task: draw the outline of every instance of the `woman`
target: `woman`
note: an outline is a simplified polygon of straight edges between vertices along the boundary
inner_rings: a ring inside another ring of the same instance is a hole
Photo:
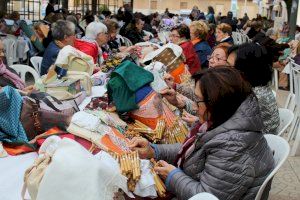
[[[183,53],[186,59],[185,64],[188,65],[189,72],[193,75],[201,69],[201,64],[199,59],[194,49],[193,44],[190,40],[190,32],[189,27],[184,24],[182,24],[178,26],[171,29],[170,37],[170,41],[173,43],[178,45],[182,47],[183,51]]]
[[[212,50],[206,40],[208,33],[208,27],[205,22],[199,21],[193,21],[190,26],[190,33],[191,41],[197,54],[200,61],[201,61],[201,65],[202,69],[207,68],[208,68],[208,63],[207,56],[211,54]]]
[[[216,23],[215,20],[214,14],[215,14],[214,10],[212,6],[208,6],[208,14],[206,15],[206,19],[210,25],[210,23],[216,24],[214,23]]]
[[[227,43],[222,43],[218,45],[214,48],[214,49],[211,55],[207,57],[207,59],[209,62],[209,67],[223,66],[227,65],[228,52],[228,48],[231,47],[231,44]]]
[[[198,112],[201,125],[199,125],[191,131],[184,144],[158,145],[150,144],[146,139],[140,138],[133,138],[129,147],[133,150],[138,151],[141,158],[154,158],[159,160],[159,167],[155,167],[155,171],[165,180],[167,190],[176,196],[177,199],[188,199],[198,193],[205,192],[211,193],[221,199],[235,200],[240,199],[254,199],[258,191],[260,186],[274,167],[274,162],[272,153],[261,131],[263,125],[259,114],[258,101],[252,93],[251,86],[245,81],[236,69],[226,68],[213,68],[196,75],[194,77],[196,83],[195,92],[198,98]]]
[[[272,79],[272,58],[265,48],[257,44],[253,43],[249,43],[238,46],[234,46],[229,49],[228,65],[233,66],[241,72],[247,81],[249,81],[258,100],[259,106],[261,112],[261,116],[264,125],[263,132],[264,133],[278,134],[278,128],[280,124],[279,112],[275,96],[274,96],[269,84]]]
[[[213,48],[216,44],[216,35],[215,37],[216,25],[214,24],[209,24],[209,30],[208,34],[207,41],[210,47]]]
[[[147,37],[143,31],[144,24],[145,22],[141,19],[137,18],[133,20],[132,21],[126,28],[125,35],[126,39],[127,38],[134,44],[141,42],[144,42],[149,40],[150,38],[148,35]]]
[[[108,35],[107,28],[103,23],[99,22],[91,22],[86,28],[86,32],[84,37],[82,39],[89,42],[97,45],[98,47],[98,63],[101,65],[104,61],[102,47],[103,46],[108,43]]]
[[[232,30],[232,29],[230,25],[225,23],[222,23],[218,25],[216,29],[216,39],[217,43],[220,43],[218,44],[225,42],[232,44],[234,43],[232,36],[231,38]]]

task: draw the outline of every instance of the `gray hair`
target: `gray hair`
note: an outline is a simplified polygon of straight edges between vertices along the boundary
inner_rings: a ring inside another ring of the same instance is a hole
[[[71,22],[75,24],[75,26],[78,22],[77,23],[77,18],[73,15],[68,15],[66,18],[66,20]]]
[[[52,36],[54,40],[58,40],[61,41],[65,39],[65,37],[71,36],[75,35],[75,24],[69,21],[63,20],[58,20],[57,22],[53,23],[51,28],[52,32]]]

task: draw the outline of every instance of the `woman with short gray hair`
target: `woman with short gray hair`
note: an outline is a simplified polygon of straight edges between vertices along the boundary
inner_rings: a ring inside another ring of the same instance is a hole
[[[86,41],[97,45],[99,49],[99,54],[98,52],[99,58],[99,62],[100,66],[102,64],[104,60],[102,55],[103,53],[101,47],[107,44],[108,40],[108,32],[106,25],[100,22],[94,22],[96,21],[92,22],[86,27],[86,31],[85,35],[82,39]]]
[[[60,50],[61,49],[66,46],[69,45],[73,46],[74,45],[75,35],[75,26],[72,22],[64,20],[58,20],[57,22],[53,23],[51,28],[53,40],[48,46],[45,51],[41,65],[41,75],[43,75],[47,73],[50,66],[54,64],[56,60],[58,54]]]

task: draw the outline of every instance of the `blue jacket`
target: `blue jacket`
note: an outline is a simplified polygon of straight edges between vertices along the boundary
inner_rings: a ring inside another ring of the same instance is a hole
[[[53,42],[51,42],[46,49],[44,53],[43,59],[41,65],[41,76],[45,74],[47,74],[48,70],[50,67],[50,66],[54,64],[57,58],[58,54],[60,50],[60,48]]]
[[[206,42],[208,41],[201,41],[197,43],[194,46],[194,48],[199,58],[201,63],[201,67],[203,68],[207,68],[208,66],[207,56],[211,55],[212,51],[212,50],[208,43]]]

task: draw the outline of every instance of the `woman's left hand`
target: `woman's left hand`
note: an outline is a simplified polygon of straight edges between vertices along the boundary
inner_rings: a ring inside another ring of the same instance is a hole
[[[154,168],[154,169],[156,173],[160,175],[160,177],[161,177],[165,180],[170,172],[175,169],[176,169],[176,167],[172,165],[167,163],[166,161],[161,160],[157,163],[160,165]]]

